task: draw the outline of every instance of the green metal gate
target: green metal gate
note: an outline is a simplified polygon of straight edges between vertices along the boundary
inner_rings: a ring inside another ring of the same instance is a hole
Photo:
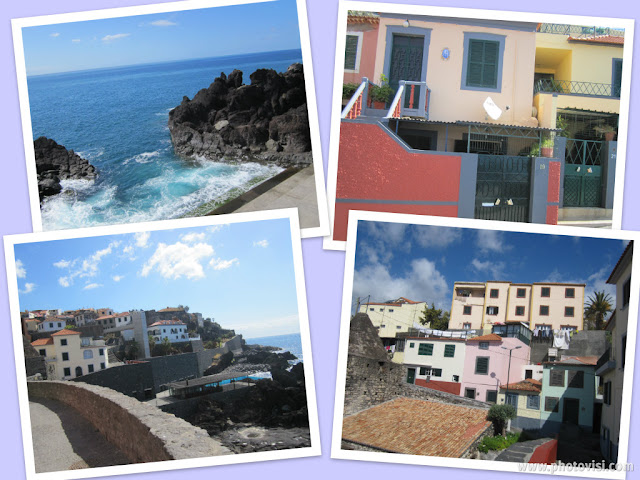
[[[567,144],[565,160],[564,187],[564,207],[601,207],[602,178],[601,155],[605,143],[600,141],[573,139],[567,139]]]
[[[389,73],[389,85],[395,92],[398,89],[400,80],[411,81],[421,81],[424,49],[424,36],[393,35],[393,40]],[[414,95],[416,102],[420,97],[420,86],[415,86]],[[405,95],[405,108],[409,108],[410,95]]]
[[[525,222],[529,222],[529,208],[531,169],[531,158],[524,156],[490,155],[479,154],[478,159],[476,190],[475,218],[480,219]]]

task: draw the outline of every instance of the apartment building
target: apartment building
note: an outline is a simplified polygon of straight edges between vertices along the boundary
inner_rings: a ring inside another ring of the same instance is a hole
[[[151,335],[156,343],[161,343],[166,337],[171,343],[186,342],[191,341],[187,330],[187,326],[182,322],[176,319],[172,320],[161,320],[150,325],[148,331],[149,335]]]
[[[407,332],[412,328],[414,323],[418,323],[423,311],[427,305],[426,302],[413,301],[403,297],[398,298],[398,299],[382,303],[371,302],[361,305],[358,310],[359,313],[366,313],[369,317],[374,327],[378,330],[378,334],[386,347],[395,345],[397,333]]]
[[[452,303],[449,327],[453,329],[461,329],[490,331],[493,325],[504,324],[524,323],[532,329],[547,330],[563,329],[568,330],[583,330],[584,284],[539,283],[527,284],[513,283],[505,281],[490,281],[485,283],[475,282],[455,282]]]

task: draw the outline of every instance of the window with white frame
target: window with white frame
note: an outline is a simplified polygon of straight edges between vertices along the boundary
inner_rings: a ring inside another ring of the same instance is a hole
[[[347,32],[345,47],[345,57],[344,68],[345,72],[359,72],[363,36],[363,32]]]

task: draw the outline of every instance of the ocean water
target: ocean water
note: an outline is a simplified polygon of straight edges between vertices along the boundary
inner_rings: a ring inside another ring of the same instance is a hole
[[[274,336],[251,338],[245,338],[246,344],[256,344],[266,346],[270,346],[281,347],[285,351],[289,351],[298,358],[298,360],[290,361],[291,364],[295,364],[303,361],[303,354],[302,350],[301,337],[299,333],[290,334]]]
[[[242,69],[244,82],[249,83],[249,75],[259,68],[272,68],[280,72],[285,70],[293,63],[302,61],[301,50],[283,51],[104,69],[28,77],[29,98],[34,139],[44,135],[87,158],[98,170],[99,176],[95,181],[75,180],[62,181],[64,191],[45,200],[41,207],[44,230],[167,219],[196,214],[197,207],[237,196],[259,182],[280,172],[282,168],[254,163],[231,164],[195,158],[187,159],[174,155],[167,124],[169,111],[180,103],[185,95],[191,98],[201,89],[208,87],[221,72],[228,74],[235,69]]]

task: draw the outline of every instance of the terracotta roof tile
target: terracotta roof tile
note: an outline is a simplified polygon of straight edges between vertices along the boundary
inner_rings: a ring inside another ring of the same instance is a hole
[[[64,329],[52,334],[52,336],[71,335],[81,335],[81,333],[80,332],[67,329]]]
[[[481,342],[490,341],[498,341],[503,342],[502,337],[496,334],[491,334],[483,335],[467,339],[467,342],[476,341],[483,341]]]
[[[620,36],[604,35],[597,35],[599,36],[583,37],[569,37],[568,41],[582,42],[587,43],[610,44],[615,45],[624,45],[624,37]]]
[[[486,418],[487,410],[402,397],[373,407],[345,418],[343,424],[342,439],[386,451],[408,454],[460,458],[491,424]]]
[[[507,385],[503,385],[499,388],[502,390],[527,391],[529,392],[540,393],[542,385],[540,381],[532,379],[525,379],[525,380],[512,384]]]
[[[53,344],[53,339],[51,338],[41,338],[43,339],[39,339],[32,342],[31,343],[32,346],[40,346],[49,345]]]
[[[149,326],[171,325],[185,325],[184,323],[179,320],[175,319],[173,320],[161,320],[154,323]]]

